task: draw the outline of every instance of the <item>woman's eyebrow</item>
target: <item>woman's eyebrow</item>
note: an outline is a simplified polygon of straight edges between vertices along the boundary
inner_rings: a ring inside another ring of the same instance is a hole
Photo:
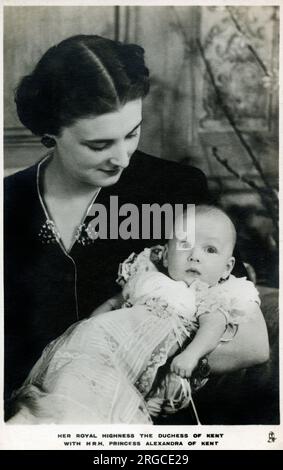
[[[111,139],[104,138],[100,139],[85,139],[81,142],[84,143],[107,143],[112,142],[116,139]],[[126,136],[130,135],[131,134],[141,126],[143,120],[141,120],[133,129],[126,134]]]

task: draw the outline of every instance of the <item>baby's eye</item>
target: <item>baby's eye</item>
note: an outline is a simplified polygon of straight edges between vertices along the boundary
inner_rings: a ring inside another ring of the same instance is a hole
[[[214,254],[218,252],[219,251],[215,248],[217,247],[211,246],[207,246],[205,250],[206,252],[210,254]]]

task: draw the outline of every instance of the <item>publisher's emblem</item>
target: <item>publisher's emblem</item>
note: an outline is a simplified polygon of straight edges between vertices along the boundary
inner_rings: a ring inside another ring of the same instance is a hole
[[[270,443],[274,443],[276,439],[274,432],[269,432],[268,437],[268,441],[266,442]]]

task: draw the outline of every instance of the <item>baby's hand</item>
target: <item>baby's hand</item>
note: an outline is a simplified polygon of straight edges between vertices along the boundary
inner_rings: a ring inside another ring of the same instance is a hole
[[[193,357],[190,355],[185,351],[182,352],[175,357],[171,363],[170,370],[174,373],[184,378],[190,378],[195,368],[197,367],[198,363],[198,358]]]
[[[158,417],[161,412],[162,406],[165,398],[153,397],[146,401],[146,406],[150,416],[154,417]]]

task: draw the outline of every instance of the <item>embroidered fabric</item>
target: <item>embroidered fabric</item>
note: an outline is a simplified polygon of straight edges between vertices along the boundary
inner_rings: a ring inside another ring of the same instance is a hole
[[[116,281],[123,288],[127,282],[137,273],[141,274],[141,273],[150,271],[157,272],[158,270],[154,263],[152,262],[151,257],[152,249],[146,248],[138,255],[136,253],[132,253],[123,263],[120,263],[118,271],[118,277]]]
[[[60,241],[60,234],[56,227],[54,222],[50,219],[46,219],[46,221],[41,226],[39,231],[38,236],[42,244],[59,243]],[[85,246],[93,244],[96,240],[97,236],[96,232],[90,224],[82,223],[77,228],[75,233],[74,238],[79,244]]]
[[[75,235],[75,239],[79,244],[84,245],[84,246],[93,244],[96,241],[97,237],[97,233],[93,227],[92,227],[91,223],[87,224],[85,222],[80,225],[77,228]]]
[[[40,229],[38,235],[40,239],[43,244],[58,243],[60,239],[60,236],[58,231],[57,230],[53,221],[49,219],[47,219]]]
[[[152,423],[144,398],[149,392],[153,383],[159,366],[166,362],[170,349],[176,342],[175,336],[168,321],[148,311],[145,306],[136,306],[131,309],[120,309],[119,325],[115,318],[116,312],[110,312],[97,319],[93,318],[79,323],[50,345],[34,368],[23,386],[13,398],[18,398],[22,405],[29,406],[31,394],[33,398],[33,406],[29,408],[36,410],[35,415],[43,422],[66,423]],[[67,396],[65,401],[58,398]],[[60,413],[56,405],[60,403]]]

